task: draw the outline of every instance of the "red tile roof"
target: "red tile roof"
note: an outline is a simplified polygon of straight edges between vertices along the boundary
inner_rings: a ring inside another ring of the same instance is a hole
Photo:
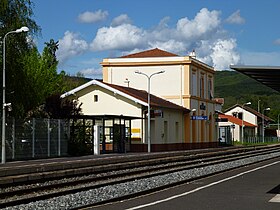
[[[171,57],[178,56],[178,55],[165,51],[161,50],[157,48],[149,50],[136,53],[123,56],[120,58],[136,58],[153,57]]]
[[[120,86],[102,82],[105,84],[124,93],[129,95],[142,101],[146,103],[148,103],[148,94],[146,91],[142,90],[140,90],[128,87]],[[154,107],[162,107],[166,108],[173,109],[181,110],[185,112],[190,112],[190,110],[178,105],[166,100],[151,94],[150,95],[150,104],[151,108]]]
[[[236,124],[240,126],[242,126],[242,120],[233,116],[229,115],[219,114],[219,118],[224,119],[228,119],[229,122]],[[243,125],[249,127],[257,127],[257,126],[246,121],[243,121]]]

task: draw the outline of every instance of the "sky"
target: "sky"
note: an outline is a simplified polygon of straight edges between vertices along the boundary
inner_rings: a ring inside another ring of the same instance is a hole
[[[197,59],[213,67],[217,70],[228,70],[230,65],[257,65],[280,66],[280,0],[274,0],[178,0],[60,0],[33,0],[34,6],[33,10],[34,14],[33,18],[42,29],[40,37],[33,37],[41,53],[45,43],[53,39],[59,42],[59,48],[56,55],[59,61],[58,71],[62,70],[71,75],[77,75],[78,72],[89,78],[102,78],[102,68],[100,64],[104,58],[113,58],[150,49],[157,48],[182,56],[187,56],[195,49]]]

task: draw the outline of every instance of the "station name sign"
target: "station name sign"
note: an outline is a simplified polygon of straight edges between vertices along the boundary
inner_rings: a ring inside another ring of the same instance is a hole
[[[206,116],[191,116],[191,120],[208,120],[208,117]]]

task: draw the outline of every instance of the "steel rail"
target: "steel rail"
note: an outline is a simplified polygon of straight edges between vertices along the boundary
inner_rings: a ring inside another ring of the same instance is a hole
[[[146,162],[148,163],[144,166],[140,167],[135,165],[124,170],[115,170],[115,174],[105,175],[108,172],[96,173],[97,176],[92,178],[84,178],[80,180],[74,181],[70,178],[63,183],[53,184],[46,186],[40,186],[40,182],[38,185],[31,186],[26,189],[13,190],[0,193],[0,208],[17,205],[59,196],[69,194],[118,183],[128,182],[132,180],[145,178],[194,168],[203,167],[210,165],[227,162],[254,156],[266,154],[273,152],[279,152],[280,148],[278,147],[274,148],[266,148],[244,151],[243,149],[241,152],[235,153],[228,152],[227,154],[214,152],[214,153],[200,154],[182,158],[186,160],[184,160],[177,158],[179,161],[171,164],[164,161],[153,167],[150,167],[151,161],[143,161],[142,165]],[[6,186],[6,188],[11,187],[17,188],[15,184],[14,186]],[[4,191],[3,185],[0,190]],[[71,188],[68,188],[70,184]]]

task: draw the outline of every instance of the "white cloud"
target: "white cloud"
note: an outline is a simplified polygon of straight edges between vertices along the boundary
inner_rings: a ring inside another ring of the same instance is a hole
[[[164,17],[157,26],[149,30],[145,30],[126,22],[131,19],[126,15],[117,17],[112,23],[115,22],[109,27],[103,27],[98,30],[96,36],[90,45],[92,51],[116,51],[130,53],[136,52],[136,49],[144,50],[157,47],[161,49],[181,55],[185,55],[189,52],[195,49],[199,58],[208,64],[213,66],[218,69],[228,69],[230,64],[239,62],[240,57],[236,51],[236,40],[229,37],[226,31],[222,27],[222,22],[220,16],[221,12],[215,10],[210,11],[206,8],[202,8],[193,19],[182,18],[177,21],[176,27],[169,27],[167,23],[171,19],[168,17]]]
[[[80,70],[79,72],[83,74],[85,77],[96,78],[102,78],[102,70],[101,68],[97,69],[93,68],[88,68],[86,69]]]
[[[61,39],[59,39],[59,48],[57,52],[57,57],[60,62],[60,64],[62,64],[68,59],[74,56],[79,55],[83,53],[88,50],[88,45],[86,41],[80,38],[78,34],[68,31],[66,31],[63,38]]]
[[[245,22],[245,20],[242,16],[241,18],[240,11],[241,10],[237,10],[237,11],[230,15],[226,20],[227,23],[234,24],[244,24]]]
[[[187,17],[180,19],[177,23],[177,30],[184,39],[196,39],[208,36],[208,35],[214,33],[212,32],[217,31],[220,25],[220,17],[219,19],[220,12],[214,10],[210,12],[205,8],[204,8],[200,10],[200,11],[193,20],[189,20]]]
[[[163,49],[170,52],[177,54],[179,54],[183,52],[185,52],[185,44],[182,42],[174,40],[170,40],[163,42],[157,41],[153,42],[149,42],[149,46],[152,48],[158,48]]]
[[[238,63],[240,59],[240,57],[234,50],[236,47],[236,40],[232,39],[227,39],[229,40],[218,40],[213,44],[212,49],[212,53],[210,54],[211,60],[212,58],[214,68],[217,70],[222,70],[229,69],[229,65]]]
[[[159,48],[183,56],[195,49],[198,59],[217,69],[228,69],[230,64],[239,63],[240,57],[236,50],[237,46],[235,39],[231,38],[225,29],[223,29],[221,17],[221,12],[214,10],[210,11],[206,8],[202,8],[192,20],[187,17],[184,17],[178,20],[175,26],[169,26],[170,17],[165,17],[160,20],[157,26],[149,29],[143,29],[133,24],[130,18],[125,13],[113,19],[110,26],[105,26],[98,29],[91,43],[87,43],[79,34],[68,31],[65,32],[64,36],[59,41],[59,48],[57,56],[61,64],[73,57],[84,53],[90,50],[94,52],[104,52],[109,56],[118,56],[158,47]],[[102,73],[97,69],[100,63],[96,61],[91,65],[79,64],[83,70],[80,72],[86,75],[90,74],[93,75]],[[98,18],[94,18],[89,15],[87,19],[84,12],[84,22],[97,21]],[[100,10],[93,14],[104,14],[103,18],[109,14]],[[96,15],[101,17],[103,15]]]
[[[107,18],[108,14],[108,12],[106,11],[99,10],[94,12],[87,11],[83,13],[82,13],[78,16],[78,20],[82,23],[93,23],[105,20]]]
[[[156,42],[160,46],[167,46],[163,49],[168,50],[172,50],[172,47],[170,45],[172,42],[176,53],[179,49],[183,50],[180,52],[185,52],[190,45],[189,43],[193,43],[200,39],[204,37],[214,36],[218,30],[220,26],[220,20],[219,16],[220,12],[216,11],[209,11],[205,8],[200,10],[200,11],[192,21],[187,18],[183,18],[177,21],[177,28],[169,28],[167,24],[170,18],[165,16],[160,22],[158,26],[150,31],[141,29],[136,26],[127,23],[115,26],[105,27],[99,29],[96,36],[93,41],[91,45],[92,49],[97,50],[117,50],[122,51],[130,49],[140,48],[145,49],[151,47],[156,46]],[[129,19],[125,15],[125,19]]]
[[[141,29],[135,26],[128,24],[124,24],[114,27],[104,27],[99,29],[95,38],[92,42],[90,46],[93,51],[115,50],[125,51],[123,50],[131,50],[140,46],[143,44],[143,39],[145,36],[145,32]]]
[[[127,14],[122,14],[112,20],[111,26],[114,27],[125,24],[132,24],[132,22],[130,18],[129,18]]]
[[[199,48],[195,49],[200,53],[197,53],[197,58],[203,62],[210,64],[214,67],[215,70],[225,70],[229,69],[229,65],[234,64],[236,64],[240,62],[240,56],[236,51],[235,53],[236,44],[236,40],[234,39],[219,39],[214,41],[207,40],[201,41]]]
[[[163,28],[167,28],[168,26],[168,22],[170,21],[170,17],[169,16],[165,16],[167,17],[162,18],[159,23],[157,28],[159,29]]]

